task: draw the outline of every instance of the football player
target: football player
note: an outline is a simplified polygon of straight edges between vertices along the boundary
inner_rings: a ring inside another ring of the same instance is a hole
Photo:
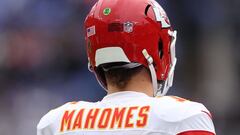
[[[85,21],[86,41],[89,64],[89,68],[95,75],[100,84],[109,93],[101,101],[94,103],[81,101],[68,103],[58,108],[51,111],[42,118],[37,127],[37,135],[128,135],[215,135],[215,131],[210,112],[200,103],[190,101],[179,97],[171,96],[164,96],[172,85],[175,65],[177,60],[175,56],[176,31],[172,28],[166,13],[160,5],[154,0],[99,0],[92,8]]]

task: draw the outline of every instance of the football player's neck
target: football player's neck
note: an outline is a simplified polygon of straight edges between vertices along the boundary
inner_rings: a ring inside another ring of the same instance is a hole
[[[130,91],[140,92],[144,93],[149,96],[153,96],[153,88],[151,80],[149,73],[145,70],[143,70],[141,71],[137,74],[131,77],[131,78],[127,84],[124,88],[118,88],[116,85],[108,84],[108,94],[115,93],[115,92]]]

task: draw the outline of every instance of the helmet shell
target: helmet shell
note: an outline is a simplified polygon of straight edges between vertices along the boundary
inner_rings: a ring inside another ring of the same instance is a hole
[[[95,74],[99,65],[104,64],[115,62],[121,62],[138,63],[148,68],[148,64],[142,52],[145,48],[151,57],[152,56],[157,77],[157,80],[166,80],[168,76],[169,70],[171,65],[171,61],[170,46],[172,38],[168,32],[171,28],[169,20],[165,12],[159,4],[154,0],[99,0],[92,8],[90,12],[87,16],[85,22],[85,38],[87,46],[87,51],[90,67]],[[114,56],[114,55],[118,54],[110,49],[112,48],[121,48],[121,54],[125,55],[126,59],[121,58],[124,56]],[[102,56],[100,61],[97,55],[99,50],[103,50],[105,48],[109,48],[109,51],[104,51],[101,53],[108,53]],[[110,59],[111,60],[106,61],[106,59]],[[110,58],[114,57],[114,59]]]

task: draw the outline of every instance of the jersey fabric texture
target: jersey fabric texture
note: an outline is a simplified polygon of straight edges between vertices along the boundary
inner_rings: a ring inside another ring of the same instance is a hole
[[[68,103],[54,110],[52,110],[41,119],[37,127],[37,135],[215,135],[215,129],[209,112],[204,105],[177,97],[171,96],[155,97],[150,97],[142,93],[126,91],[124,92],[119,92],[105,96],[102,101],[94,103],[79,101],[81,102],[74,102]]]

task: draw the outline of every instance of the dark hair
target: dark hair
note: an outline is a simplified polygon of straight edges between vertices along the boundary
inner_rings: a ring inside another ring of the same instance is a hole
[[[116,68],[110,69],[106,71],[104,71],[105,76],[109,82],[107,83],[112,83],[110,84],[114,85],[120,89],[124,89],[127,85],[130,79],[135,75],[141,71],[144,67],[142,66],[137,66],[139,67],[131,68]]]

